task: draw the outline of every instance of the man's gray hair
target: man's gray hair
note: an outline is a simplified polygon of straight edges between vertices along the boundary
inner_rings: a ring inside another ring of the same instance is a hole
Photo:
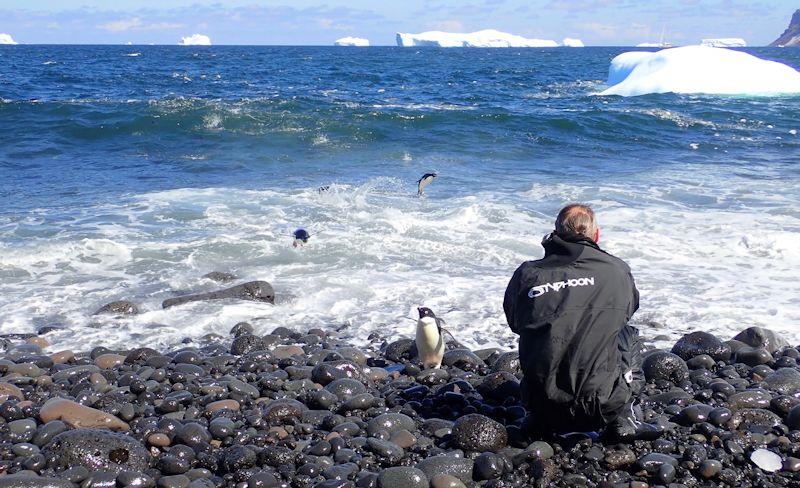
[[[555,226],[555,230],[556,234],[563,235],[578,234],[586,237],[591,240],[595,240],[595,235],[598,228],[592,208],[589,205],[574,203],[566,206],[561,209],[556,219]]]

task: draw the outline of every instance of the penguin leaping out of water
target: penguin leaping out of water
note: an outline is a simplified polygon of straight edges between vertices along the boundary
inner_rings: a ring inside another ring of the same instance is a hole
[[[427,173],[422,176],[418,181],[418,196],[423,196],[425,187],[432,183],[434,179],[438,176],[436,172]]]
[[[436,317],[434,313],[430,308],[424,307],[418,307],[419,317],[416,330],[416,344],[419,358],[422,363],[424,368],[440,368],[445,349],[445,344],[441,325],[444,321]]]
[[[297,248],[298,247],[302,247],[307,244],[308,240],[311,236],[304,228],[299,228],[293,232],[294,241],[293,242],[293,247]]]

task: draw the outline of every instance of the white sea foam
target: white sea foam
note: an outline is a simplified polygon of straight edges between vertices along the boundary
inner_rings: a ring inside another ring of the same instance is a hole
[[[635,96],[654,93],[692,93],[738,95],[768,95],[800,93],[800,73],[793,68],[781,63],[764,60],[744,52],[703,46],[687,46],[654,52],[629,52],[621,54],[613,59],[609,69],[608,88],[600,94],[607,95]]]
[[[515,341],[503,319],[502,296],[510,275],[521,261],[541,256],[540,240],[551,228],[553,215],[564,202],[583,201],[595,205],[602,229],[601,245],[630,263],[642,296],[642,307],[633,320],[649,339],[662,334],[674,339],[686,331],[707,330],[728,338],[747,326],[760,325],[780,331],[793,342],[800,342],[800,288],[796,271],[800,266],[800,199],[792,181],[772,179],[769,185],[744,177],[719,178],[717,167],[697,167],[690,182],[684,176],[689,169],[652,171],[638,181],[589,185],[531,183],[530,190],[514,194],[487,192],[452,197],[432,186],[427,199],[416,199],[413,183],[390,178],[376,178],[358,186],[331,184],[329,189],[248,190],[220,188],[174,190],[140,195],[113,205],[81,209],[72,222],[54,230],[43,213],[32,212],[27,219],[0,221],[0,236],[26,236],[24,246],[0,238],[0,332],[28,332],[46,324],[66,327],[50,337],[57,346],[84,349],[96,345],[127,348],[131,343],[163,347],[211,333],[225,333],[236,321],[249,320],[264,334],[279,324],[303,330],[313,327],[337,328],[358,343],[374,330],[390,337],[411,336],[410,309],[424,303],[445,317],[458,339],[471,346],[490,345],[512,346]],[[277,305],[242,302],[197,303],[161,310],[162,300],[179,294],[214,290],[221,286],[200,277],[211,270],[231,271],[244,280],[266,279],[276,287]],[[101,304],[125,298],[140,304],[143,314],[123,319],[91,315]],[[291,248],[291,232],[301,225],[314,234],[305,249]]]

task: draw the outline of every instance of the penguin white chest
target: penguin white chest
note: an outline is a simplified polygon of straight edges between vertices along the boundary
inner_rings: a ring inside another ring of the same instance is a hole
[[[423,317],[418,321],[416,333],[416,344],[419,357],[425,368],[436,368],[440,367],[444,351],[444,343],[434,318],[428,317]]]

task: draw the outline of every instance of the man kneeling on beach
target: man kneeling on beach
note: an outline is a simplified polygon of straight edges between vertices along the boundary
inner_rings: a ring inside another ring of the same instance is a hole
[[[604,431],[606,439],[621,442],[652,435],[656,427],[640,422],[641,414],[633,404],[644,383],[641,368],[641,347],[637,330],[627,324],[639,304],[639,295],[627,263],[602,250],[598,245],[600,233],[592,209],[587,205],[571,204],[559,211],[554,230],[542,243],[545,253],[541,260],[524,262],[513,274],[505,294],[504,308],[509,327],[519,335],[519,353],[523,377],[521,387],[523,400],[530,413],[525,428],[533,435],[574,432]]]

